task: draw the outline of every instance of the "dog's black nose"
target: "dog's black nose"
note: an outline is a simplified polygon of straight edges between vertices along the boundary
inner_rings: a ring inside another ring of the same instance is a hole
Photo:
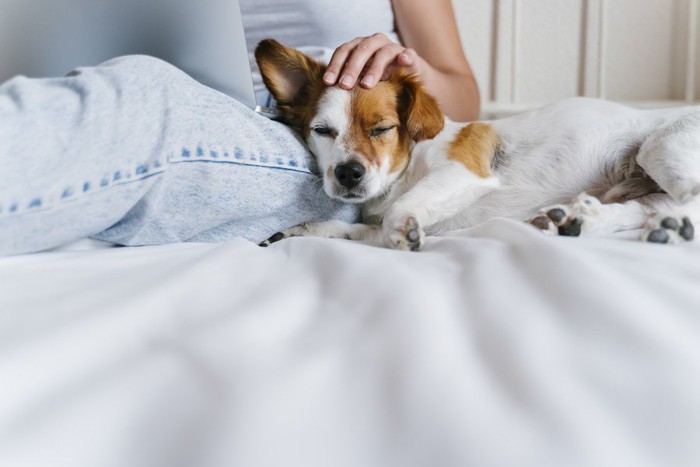
[[[359,163],[354,162],[336,166],[334,173],[339,183],[346,188],[351,189],[355,187],[359,184],[366,172],[364,166]]]

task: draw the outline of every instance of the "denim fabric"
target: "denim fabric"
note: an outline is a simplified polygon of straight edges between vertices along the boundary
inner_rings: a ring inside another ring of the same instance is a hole
[[[0,255],[15,254],[42,250],[87,237],[91,237],[125,245],[144,245],[186,241],[220,242],[239,235],[257,243],[277,231],[308,220],[338,219],[356,221],[357,207],[329,200],[322,190],[312,156],[294,132],[283,125],[260,116],[229,97],[200,84],[176,68],[152,57],[131,56],[115,59],[96,67],[78,69],[65,78],[45,79],[14,78],[0,86]]]

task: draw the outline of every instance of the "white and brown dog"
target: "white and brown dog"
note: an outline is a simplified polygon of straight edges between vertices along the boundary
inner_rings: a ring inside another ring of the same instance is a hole
[[[435,99],[425,91],[417,80],[398,72],[369,91],[358,87],[351,91],[326,86],[322,80],[324,66],[296,50],[285,47],[272,39],[260,42],[255,53],[263,77],[285,121],[301,130],[322,171],[324,190],[330,197],[353,203],[362,203],[364,224],[349,224],[338,221],[303,224],[273,235],[263,246],[290,236],[317,236],[363,240],[382,240],[389,248],[419,250],[425,236],[472,226],[496,216],[528,221],[545,232],[562,235],[604,235],[623,230],[643,229],[642,240],[661,243],[693,240],[693,222],[700,222],[700,107],[689,107],[651,111],[634,109],[602,100],[580,98],[568,99],[522,115],[489,122],[457,123],[445,119]]]

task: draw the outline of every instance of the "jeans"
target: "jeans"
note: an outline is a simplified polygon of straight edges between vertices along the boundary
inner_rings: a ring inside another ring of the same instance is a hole
[[[325,195],[311,154],[295,132],[281,124],[262,117],[231,98],[198,83],[178,69],[158,59],[142,56],[131,56],[115,59],[96,67],[76,69],[64,78],[44,79],[14,78],[0,86],[0,255],[16,254],[43,250],[88,237],[125,245],[148,245],[187,241],[218,242],[239,236],[258,243],[278,231],[305,221],[336,219],[354,222],[359,214],[356,206],[335,202]]]

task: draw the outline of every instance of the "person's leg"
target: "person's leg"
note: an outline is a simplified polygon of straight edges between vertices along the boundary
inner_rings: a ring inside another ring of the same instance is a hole
[[[277,231],[308,220],[335,218],[353,220],[358,213],[354,207],[333,202],[326,197],[310,167],[314,161],[294,133],[282,125],[259,116],[230,98],[199,84],[169,64],[150,57],[123,57],[93,68],[83,68],[65,78],[47,79],[15,78],[0,86],[0,254],[15,254],[46,249],[89,236],[126,245],[140,245],[182,241],[220,241],[240,235],[257,243]]]

